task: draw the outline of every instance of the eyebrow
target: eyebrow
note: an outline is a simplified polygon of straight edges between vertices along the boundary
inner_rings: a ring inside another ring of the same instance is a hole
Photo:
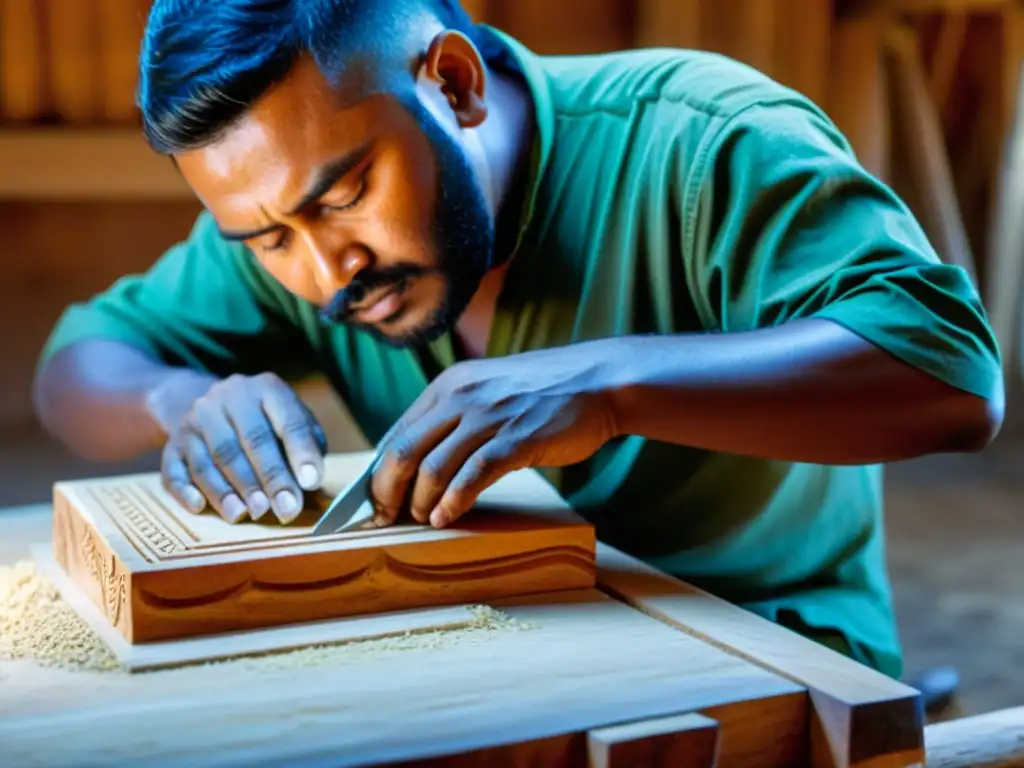
[[[366,158],[370,150],[370,143],[367,142],[359,146],[321,166],[317,171],[312,181],[296,205],[288,211],[288,215],[294,215],[320,198],[334,186],[338,181],[349,173]],[[284,225],[278,223],[273,223],[262,227],[246,231],[218,229],[224,239],[231,241],[242,241],[252,239],[279,229]]]

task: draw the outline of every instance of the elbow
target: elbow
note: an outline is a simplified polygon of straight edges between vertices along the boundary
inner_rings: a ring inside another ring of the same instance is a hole
[[[960,395],[957,409],[958,413],[954,421],[954,426],[948,452],[977,453],[986,449],[995,439],[1001,430],[1005,413],[1005,396],[1001,380],[995,390],[987,398],[965,393]]]
[[[56,356],[41,365],[37,371],[32,384],[31,399],[36,420],[46,433],[72,454],[87,461],[100,463],[121,460],[125,458],[112,452],[83,424],[72,406],[75,401],[75,393],[69,390],[69,375]]]

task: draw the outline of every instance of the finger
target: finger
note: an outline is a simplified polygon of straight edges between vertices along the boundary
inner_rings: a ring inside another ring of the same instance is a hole
[[[161,456],[161,479],[163,486],[177,501],[194,514],[199,514],[207,505],[207,500],[191,480],[187,466],[176,444],[169,442],[165,447]]]
[[[428,523],[431,512],[437,505],[455,475],[472,454],[494,435],[497,429],[477,426],[471,427],[471,421],[463,418],[458,426],[424,457],[414,480],[410,500],[410,512],[417,522]]]
[[[199,435],[189,431],[182,438],[183,455],[194,485],[198,488],[221,517],[231,523],[238,523],[248,512],[246,505],[221,472],[214,461],[205,442]]]
[[[320,487],[324,476],[323,456],[326,451],[326,438],[317,420],[297,395],[285,386],[269,386],[262,396],[262,408],[273,429],[283,445],[292,473],[303,490],[314,490]]]
[[[442,528],[456,521],[472,508],[481,493],[503,476],[528,465],[521,457],[520,452],[516,450],[516,443],[499,435],[485,444],[470,456],[455,475],[438,504],[432,511],[429,518],[430,524],[436,528]]]
[[[237,435],[220,402],[198,401],[189,420],[190,429],[200,435],[206,443],[212,459],[224,476],[245,502],[251,518],[258,521],[270,508],[270,500],[263,490]]]
[[[371,493],[375,508],[375,524],[380,527],[390,525],[395,521],[403,508],[422,459],[458,426],[460,415],[446,412],[440,407],[427,412],[420,418],[393,433],[371,480]]]
[[[302,510],[302,493],[280,449],[277,437],[258,400],[250,398],[240,398],[224,406],[227,416],[240,437],[242,447],[256,473],[260,483],[270,499],[275,514],[282,523],[291,523]]]

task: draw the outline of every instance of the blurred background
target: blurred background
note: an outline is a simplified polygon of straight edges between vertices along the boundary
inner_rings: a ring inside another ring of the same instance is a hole
[[[992,0],[462,0],[474,17],[505,30],[542,54],[581,54],[649,46],[697,47],[740,59],[812,98],[828,112],[850,139],[864,165],[891,184],[914,209],[943,259],[965,267],[976,280],[1003,346],[1011,397],[1007,423],[996,443],[981,455],[940,457],[894,465],[888,476],[889,554],[909,673],[952,663],[962,678],[954,714],[971,714],[1024,703],[1024,559],[1024,429],[1015,404],[1020,398],[1020,292],[1024,282],[1024,144],[1019,141],[1020,69],[1024,40],[1024,2]],[[0,507],[47,501],[56,479],[157,469],[155,456],[128,466],[91,466],[68,455],[44,436],[34,420],[29,389],[38,352],[57,316],[68,303],[87,298],[126,273],[145,270],[164,250],[187,234],[200,207],[168,163],[148,150],[140,136],[133,102],[137,51],[149,0],[0,0],[0,353]],[[302,391],[326,426],[333,451],[363,447],[339,402],[316,381]]]

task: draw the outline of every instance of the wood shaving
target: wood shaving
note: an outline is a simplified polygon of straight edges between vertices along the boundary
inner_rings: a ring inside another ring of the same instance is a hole
[[[32,661],[41,665],[84,671],[114,671],[122,669],[108,647],[61,597],[50,581],[38,571],[32,561],[26,560],[9,567],[0,567],[0,658]],[[537,625],[518,621],[487,605],[470,606],[473,619],[469,625],[457,628],[414,632],[383,638],[304,648],[259,656],[210,662],[204,664],[241,664],[260,669],[290,669],[364,659],[370,655],[445,647],[463,643],[478,644],[487,642],[500,632],[536,629]]]
[[[10,567],[0,567],[0,657],[19,660],[31,660],[41,665],[82,670],[114,670],[119,668],[116,658],[103,642],[60,596],[51,583],[37,571],[32,561],[21,561]]]

